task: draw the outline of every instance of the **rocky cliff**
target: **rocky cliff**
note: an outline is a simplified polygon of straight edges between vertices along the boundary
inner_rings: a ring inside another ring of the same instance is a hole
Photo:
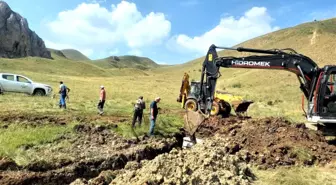
[[[29,29],[27,20],[17,13],[11,10],[10,6],[5,2],[0,0],[0,57],[7,58],[16,58],[30,56],[34,56],[48,58],[52,58],[50,53],[45,46],[44,42],[36,33]]]

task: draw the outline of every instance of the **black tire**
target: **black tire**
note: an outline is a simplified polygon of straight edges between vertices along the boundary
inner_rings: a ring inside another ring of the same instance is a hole
[[[223,117],[229,117],[230,115],[231,109],[231,105],[227,102],[222,100],[219,102],[220,106],[220,112],[219,114]]]
[[[35,96],[45,96],[45,91],[41,89],[36,89],[34,93]]]
[[[194,99],[188,99],[185,104],[185,109],[191,111],[197,111],[198,107],[197,105],[197,101]]]

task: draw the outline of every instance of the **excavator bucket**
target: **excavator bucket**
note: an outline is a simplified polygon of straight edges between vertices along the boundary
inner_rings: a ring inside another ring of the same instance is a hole
[[[194,135],[198,128],[204,121],[204,120],[208,117],[201,112],[199,111],[191,111],[187,110],[185,115],[184,118],[184,127],[188,135],[189,134],[190,136],[194,136]]]
[[[254,102],[250,100],[244,100],[242,101],[233,101],[232,104],[233,107],[235,112],[238,114],[244,114],[247,110],[249,106]]]

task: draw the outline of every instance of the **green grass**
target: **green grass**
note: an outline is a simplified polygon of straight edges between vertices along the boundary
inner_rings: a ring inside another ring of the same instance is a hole
[[[179,132],[179,128],[183,127],[183,122],[182,118],[174,116],[175,115],[159,115],[156,122],[155,129],[154,128],[155,135],[164,136],[174,133]],[[129,138],[142,136],[148,134],[150,126],[149,114],[145,114],[143,118],[141,127],[137,121],[134,129],[131,126],[131,121],[127,124],[121,124],[117,126],[119,127],[112,129],[116,132],[125,137]]]
[[[0,129],[0,156],[9,156],[16,161],[20,163],[20,159],[22,159],[21,147],[27,146],[31,146],[43,144],[51,142],[61,135],[71,131],[71,125],[61,126],[57,126],[49,125],[38,127],[34,127],[28,126],[27,128],[22,125],[11,124],[7,129]]]
[[[253,171],[257,176],[258,180],[253,184],[260,185],[271,185],[269,184],[276,185],[331,185],[335,184],[336,180],[336,176],[334,175],[336,171],[335,169],[325,168],[309,167],[311,168],[305,167],[293,167],[291,168],[280,168],[266,171],[262,170],[258,170],[254,169]]]

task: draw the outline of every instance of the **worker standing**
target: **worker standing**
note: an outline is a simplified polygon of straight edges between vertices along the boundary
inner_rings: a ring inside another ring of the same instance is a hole
[[[149,136],[155,135],[154,134],[154,130],[156,122],[156,119],[158,114],[158,110],[157,103],[159,103],[161,99],[162,98],[158,97],[150,104],[150,125]]]
[[[135,105],[134,106],[134,112],[132,126],[133,128],[135,125],[136,120],[140,121],[139,122],[139,126],[141,126],[142,121],[143,111],[146,107],[145,103],[143,99],[143,96],[140,96],[137,101]]]
[[[97,107],[98,107],[99,114],[102,115],[104,113],[103,110],[106,98],[106,92],[104,86],[101,86],[100,89],[100,95],[99,102]]]
[[[59,107],[62,108],[66,109],[66,99],[67,95],[70,91],[70,89],[64,85],[63,81],[60,81],[60,86],[59,90],[60,98]]]

